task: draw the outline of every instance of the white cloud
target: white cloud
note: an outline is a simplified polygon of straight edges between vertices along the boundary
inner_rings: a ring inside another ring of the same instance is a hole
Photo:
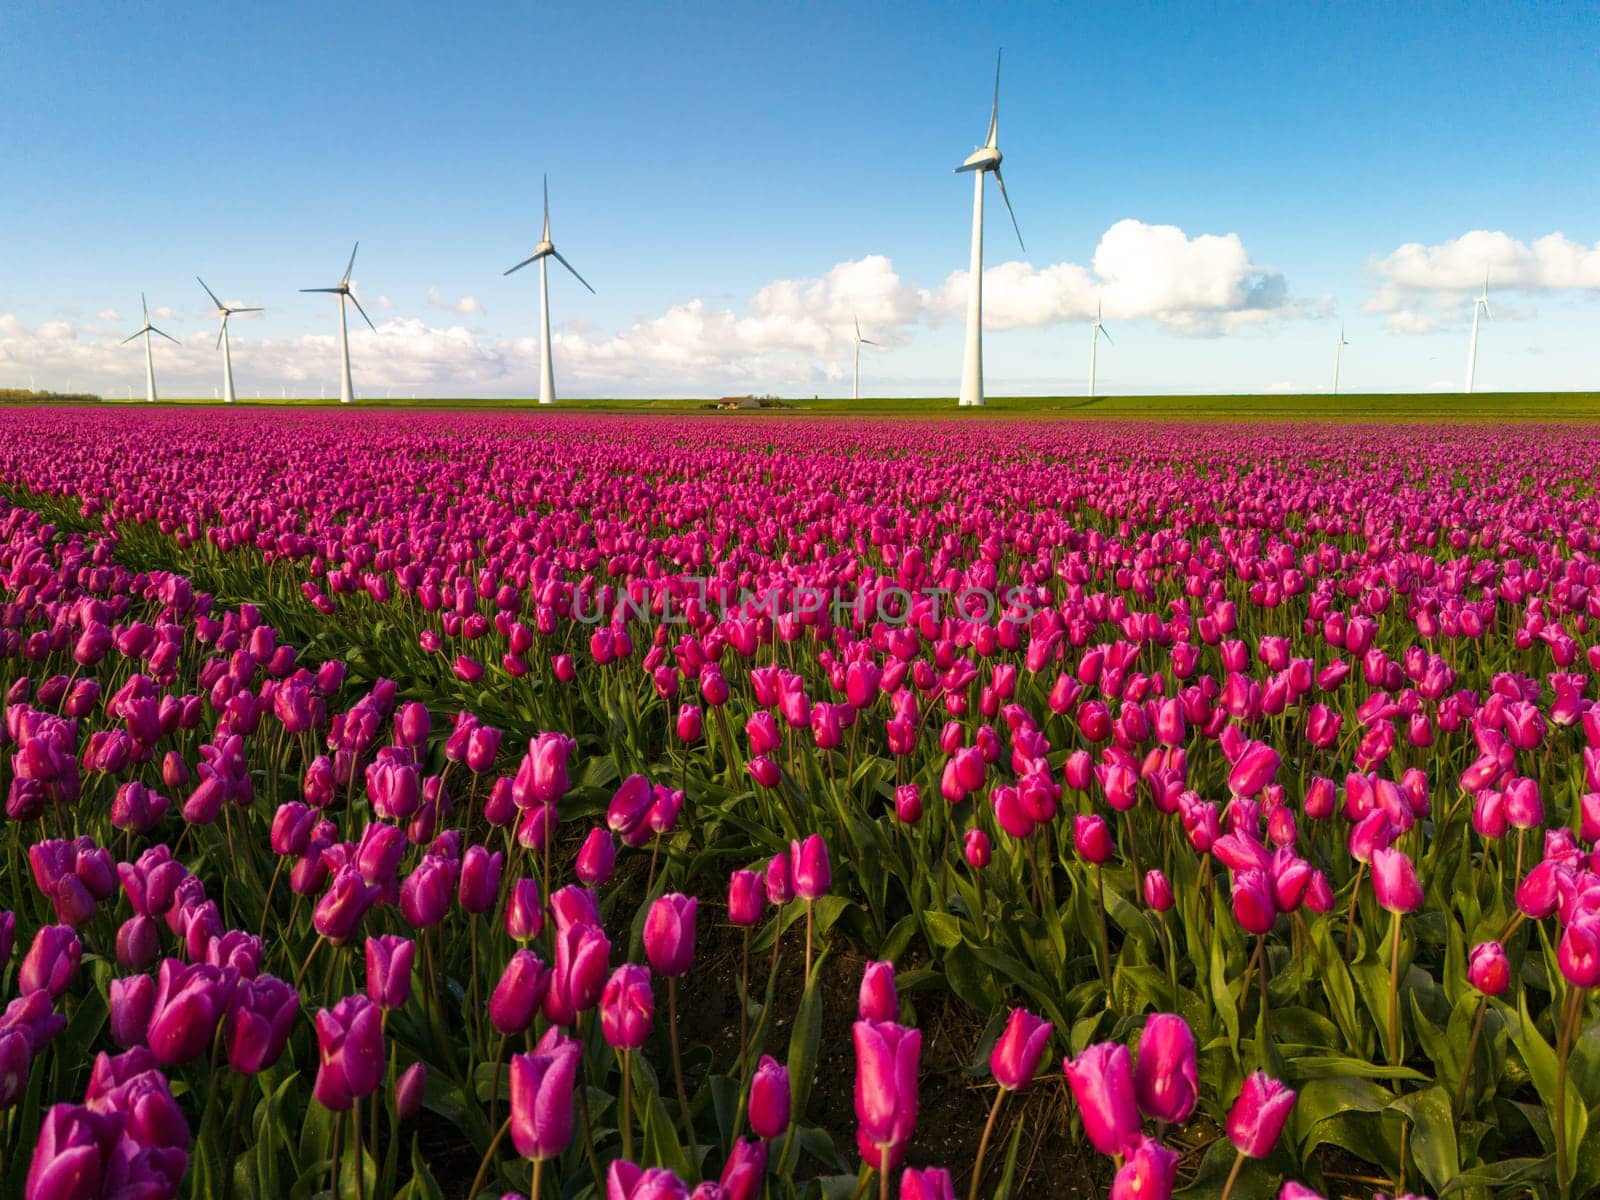
[[[376,307],[387,310],[393,308],[393,301],[386,295],[380,294],[376,299],[375,303]]]
[[[99,321],[107,323],[114,323],[120,321],[120,315],[116,309],[110,308],[103,308],[97,312],[96,316]]]
[[[1105,321],[1150,319],[1177,333],[1214,334],[1303,314],[1304,306],[1289,297],[1284,277],[1273,269],[1255,264],[1238,234],[1189,236],[1177,227],[1124,219],[1111,226],[1100,239],[1089,267],[1065,262],[1037,269],[1027,262],[1006,262],[984,271],[984,328],[997,330],[1089,320],[1102,302]],[[928,299],[933,317],[960,316],[966,309],[969,271],[956,271]]]
[[[471,295],[465,296],[457,301],[449,301],[442,297],[437,286],[430,286],[427,291],[427,301],[430,306],[446,311],[464,315],[481,315],[486,311],[477,299]]]
[[[965,310],[965,276],[957,273],[932,293],[900,278],[887,256],[871,255],[837,264],[819,276],[779,279],[758,288],[740,309],[691,298],[611,332],[595,331],[578,318],[568,320],[552,335],[558,388],[570,395],[710,395],[754,390],[793,395],[824,391],[848,378],[855,319],[877,347],[872,375],[882,378],[894,370],[881,356],[910,343],[919,330]],[[1254,264],[1237,235],[1189,237],[1176,228],[1125,221],[1106,231],[1089,268],[1066,263],[1040,269],[1021,262],[999,264],[986,274],[988,323],[996,329],[1088,319],[1102,290],[1107,322],[1151,319],[1167,329],[1185,333],[1210,333],[1299,314],[1279,274]],[[358,322],[351,329],[351,357],[358,390],[380,388],[439,395],[533,394],[538,384],[539,342],[535,337],[495,338],[455,323],[441,329],[421,319],[386,316],[374,333]],[[0,369],[36,371],[43,380],[72,379],[116,396],[142,369],[142,346],[121,346],[115,332],[57,321],[26,329],[15,316],[0,315]],[[316,393],[320,381],[337,379],[338,346],[333,324],[319,321],[303,336],[234,340],[233,359],[241,391]],[[165,394],[209,395],[218,369],[214,327],[156,345],[157,378]],[[445,311],[475,316],[484,311],[475,298],[448,299],[428,288],[428,303]]]
[[[170,319],[177,316],[177,311],[173,308],[169,306],[158,306],[150,311],[151,318]]]
[[[1486,271],[1495,317],[1523,318],[1532,312],[1494,303],[1496,293],[1508,291],[1543,294],[1600,289],[1600,245],[1586,246],[1555,232],[1525,243],[1501,231],[1476,230],[1435,246],[1409,242],[1367,265],[1377,287],[1362,310],[1385,315],[1386,326],[1395,333],[1426,333],[1471,319],[1471,297],[1484,285]]]

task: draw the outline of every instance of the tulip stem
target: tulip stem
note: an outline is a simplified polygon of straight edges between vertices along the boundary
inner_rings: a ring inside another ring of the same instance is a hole
[[[620,1051],[622,1082],[622,1128],[623,1158],[633,1162],[633,1143],[631,1081],[631,1051],[625,1048]]]
[[[1344,950],[1344,960],[1348,965],[1352,952],[1356,908],[1363,876],[1366,864],[1358,861],[1358,868],[1347,913],[1347,920]]]
[[[492,1073],[489,1117],[491,1128],[494,1124],[497,1113],[498,1099],[499,1072],[505,1049],[506,1036],[502,1034],[497,1041]]]
[[[813,917],[814,901],[810,898],[806,899],[806,938],[805,981],[808,988],[811,982],[813,963]]]
[[[1401,913],[1397,910],[1392,914],[1391,931],[1391,973],[1388,1010],[1390,1033],[1390,1058],[1392,1066],[1398,1067],[1402,1060],[1400,1041],[1399,998],[1399,983],[1401,928]]]
[[[467,1195],[472,1198],[477,1196],[486,1180],[490,1164],[494,1153],[510,1126],[510,1116],[501,1125],[487,1148]],[[535,1160],[535,1171],[538,1171],[538,1160]],[[537,1185],[533,1194],[537,1197]]]
[[[1104,897],[1102,867],[1097,863],[1095,867],[1095,877],[1097,893],[1097,908],[1103,983],[1109,1004],[1111,998],[1112,987],[1109,942]]]
[[[1001,1106],[1007,1094],[1006,1088],[998,1088],[994,1102],[991,1107],[980,1140],[975,1159],[968,1194],[968,1200],[977,1200],[982,1174],[982,1168],[988,1144]]]
[[[1483,1027],[1489,997],[1486,994],[1480,997],[1463,1064],[1462,1075],[1458,1085],[1455,1101],[1455,1109],[1458,1119],[1464,1115],[1464,1105],[1469,1083],[1473,1072],[1476,1051]]]
[[[1242,1152],[1236,1152],[1236,1157],[1221,1194],[1220,1200],[1228,1200],[1246,1157]]]
[[[1568,1066],[1572,1045],[1581,1017],[1582,993],[1577,987],[1569,987],[1557,1034],[1557,1073],[1553,1129],[1556,1146],[1556,1173],[1561,1200],[1568,1200],[1571,1190],[1566,1149],[1565,1101]]]
[[[257,936],[259,940],[264,942],[267,927],[271,912],[271,904],[275,888],[286,860],[286,856],[279,856],[278,861],[268,886],[263,903],[263,911],[260,929]]]
[[[530,1200],[540,1200],[542,1189],[542,1182],[545,1159],[541,1158],[533,1160],[532,1177],[530,1188]]]
[[[364,1200],[364,1159],[361,1138],[361,1102],[358,1095],[354,1100],[351,1117],[351,1139],[353,1143],[356,1159],[356,1188],[357,1200]]]
[[[302,995],[301,987],[304,977],[312,959],[326,939],[320,933],[297,971],[294,984],[294,990]]]
[[[669,1025],[670,1041],[676,1087],[686,1139],[686,1149],[692,1163],[695,1158],[695,1144],[692,1117],[684,1084],[679,1044],[677,1004],[677,976],[668,978]]]
[[[879,1169],[879,1200],[890,1200],[890,1176],[891,1172],[887,1165],[887,1148],[880,1148],[880,1162],[886,1164]]]
[[[330,1197],[334,1200],[338,1200],[340,1179],[338,1165],[340,1134],[342,1127],[342,1122],[335,1120],[332,1124],[330,1152]]]

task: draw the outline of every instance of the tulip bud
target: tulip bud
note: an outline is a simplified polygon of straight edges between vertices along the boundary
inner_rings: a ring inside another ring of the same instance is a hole
[[[1158,869],[1153,869],[1146,872],[1143,887],[1146,904],[1152,911],[1165,912],[1172,908],[1174,901],[1172,886],[1166,875]]]
[[[993,1047],[990,1059],[991,1073],[1001,1088],[1012,1091],[1021,1089],[1034,1079],[1047,1048],[1054,1026],[1021,1008],[1013,1008],[1006,1028]]]
[[[525,942],[539,935],[543,928],[542,898],[536,880],[523,877],[512,884],[508,897],[505,918],[506,933],[518,942]]]
[[[1226,1120],[1226,1133],[1238,1152],[1248,1157],[1261,1158],[1272,1150],[1295,1103],[1296,1092],[1260,1071],[1248,1076]]]
[[[651,965],[658,974],[670,978],[685,975],[691,966],[695,947],[695,923],[697,899],[674,893],[661,896],[655,901],[647,916],[643,932],[644,948]]]
[[[820,834],[812,834],[802,842],[792,842],[790,853],[791,869],[796,897],[807,900],[814,900],[827,892],[831,884],[831,868],[826,844]]]
[[[1136,1103],[1131,1060],[1126,1047],[1115,1043],[1097,1043],[1086,1048],[1077,1058],[1064,1061],[1063,1068],[1083,1122],[1085,1132],[1096,1149],[1109,1156],[1125,1154],[1140,1135],[1139,1111]]]
[[[860,1020],[894,1022],[899,1017],[899,1003],[895,987],[895,972],[892,962],[869,962],[866,967],[859,990],[858,1013]]]
[[[591,830],[581,848],[575,866],[575,874],[585,885],[598,886],[607,882],[614,871],[616,859],[616,843],[609,830],[601,826],[597,826]]]
[[[1504,948],[1499,942],[1492,941],[1476,945],[1470,953],[1467,968],[1467,981],[1477,990],[1487,996],[1499,996],[1507,990],[1510,984],[1510,967]]]
[[[747,929],[759,923],[763,915],[766,901],[761,873],[751,870],[735,870],[730,876],[728,909],[730,923]]]
[[[787,1069],[770,1056],[764,1054],[752,1078],[749,1100],[749,1115],[752,1130],[760,1137],[771,1139],[782,1135],[790,1124],[791,1106],[791,1087]]]
[[[491,996],[489,1007],[490,1019],[500,1033],[508,1037],[526,1031],[532,1023],[534,1014],[544,1000],[550,985],[551,972],[532,950],[520,949],[513,954]]]
[[[620,966],[607,981],[600,1000],[600,1011],[602,1030],[608,1044],[616,1049],[635,1050],[642,1048],[648,1038],[654,1015],[653,996],[648,968],[632,963]]]
[[[418,1061],[402,1072],[396,1082],[395,1104],[397,1116],[402,1120],[415,1116],[420,1110],[426,1088],[427,1072],[425,1064]]]
[[[574,1040],[562,1037],[553,1030],[540,1043],[534,1053],[513,1055],[510,1067],[510,1130],[513,1143],[521,1157],[531,1160],[545,1160],[559,1155],[567,1148],[573,1128],[574,1084],[581,1054],[579,1044]]]
[[[1181,1124],[1187,1121],[1194,1109],[1198,1096],[1198,1074],[1195,1041],[1190,1027],[1182,1017],[1172,1014],[1157,1013],[1148,1018],[1139,1041],[1134,1083],[1139,1106],[1150,1118],[1170,1124]]]
[[[861,1138],[894,1161],[909,1141],[915,1128],[918,1104],[918,1069],[922,1040],[920,1031],[888,1022],[857,1021],[853,1027],[857,1066],[855,1085],[855,1108]]]

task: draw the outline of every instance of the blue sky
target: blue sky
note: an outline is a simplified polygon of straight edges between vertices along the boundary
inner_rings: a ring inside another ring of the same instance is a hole
[[[334,283],[358,237],[357,291],[381,331],[352,338],[359,393],[525,395],[536,389],[537,287],[532,272],[500,276],[538,241],[540,176],[550,172],[555,243],[599,292],[552,276],[557,386],[567,395],[849,393],[851,313],[883,347],[863,355],[865,394],[953,394],[959,375],[972,185],[950,171],[985,134],[995,49],[1005,47],[999,131],[1006,179],[1028,249],[1019,248],[991,185],[985,229],[988,391],[1068,394],[1085,388],[1090,308],[1101,297],[1114,344],[1100,346],[1100,387],[1118,392],[1326,389],[1339,321],[1349,330],[1342,385],[1353,391],[1459,386],[1475,281],[1489,267],[1495,320],[1481,335],[1478,387],[1593,388],[1600,377],[1600,178],[1595,151],[1600,12],[1594,5],[708,6],[427,6],[34,4],[0,8],[0,160],[13,168],[0,195],[0,384],[91,387],[111,394],[142,383],[142,354],[116,342],[137,327],[141,288],[182,347],[161,344],[156,369],[167,393],[209,395],[219,367],[199,273],[227,300],[266,305],[263,317],[233,324],[239,392],[336,389],[333,303],[295,290]]]

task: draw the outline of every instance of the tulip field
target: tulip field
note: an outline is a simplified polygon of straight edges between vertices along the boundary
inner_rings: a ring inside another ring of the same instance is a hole
[[[957,1200],[1387,1197],[1578,1200],[1600,1191],[1600,429],[1581,425],[1237,424],[284,409],[35,409],[0,412],[0,871],[0,1196],[40,1200],[600,1200]]]

